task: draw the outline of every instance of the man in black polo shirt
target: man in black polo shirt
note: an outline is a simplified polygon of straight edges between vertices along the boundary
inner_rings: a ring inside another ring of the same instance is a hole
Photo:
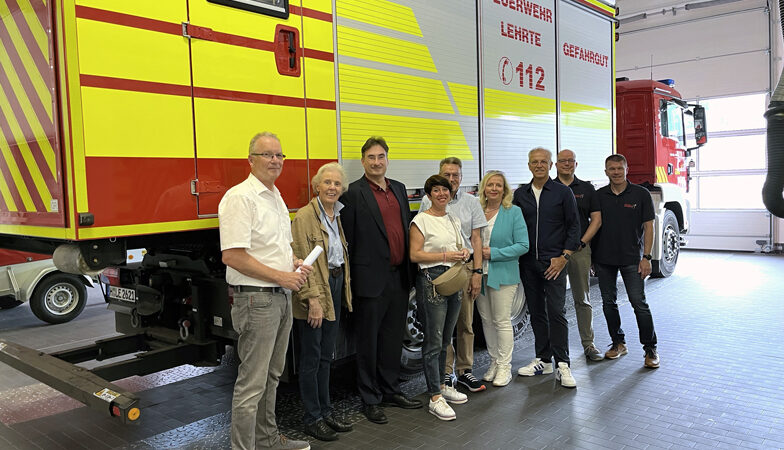
[[[611,347],[605,354],[606,359],[615,359],[628,353],[617,304],[617,276],[620,271],[630,302],[634,310],[639,330],[640,341],[645,352],[645,368],[659,368],[659,358],[656,347],[657,341],[651,312],[645,298],[644,281],[651,272],[651,253],[655,213],[652,199],[648,190],[627,181],[628,166],[625,157],[618,153],[605,158],[605,168],[610,184],[596,191],[591,210],[601,212],[601,232],[594,245],[594,266],[598,277],[603,303],[603,309],[612,343]]]
[[[594,344],[593,313],[589,293],[590,288],[589,277],[591,262],[591,241],[601,224],[601,214],[597,211],[591,212],[590,208],[592,199],[596,191],[591,183],[579,179],[574,175],[578,164],[574,151],[565,148],[558,153],[556,162],[557,176],[553,181],[566,185],[572,190],[578,207],[580,223],[580,242],[578,250],[572,254],[567,269],[570,287],[574,303],[579,333],[585,356],[594,361],[600,361],[604,357]]]
[[[521,208],[528,228],[530,251],[520,259],[520,272],[535,338],[536,357],[527,365],[518,369],[518,375],[529,376],[553,373],[553,357],[556,364],[555,378],[565,387],[576,388],[576,382],[571,373],[568,349],[568,325],[565,315],[566,267],[571,255],[579,246],[580,233],[578,212],[574,196],[569,188],[550,179],[549,172],[552,167],[552,152],[538,146],[529,152],[529,169],[533,175],[532,181],[516,190],[512,202]]]

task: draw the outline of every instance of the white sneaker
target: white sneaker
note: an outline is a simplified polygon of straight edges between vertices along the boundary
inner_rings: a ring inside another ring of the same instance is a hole
[[[487,370],[482,378],[484,382],[485,381],[488,382],[494,381],[496,374],[498,366],[496,361],[491,361],[491,363]]]
[[[434,415],[438,418],[445,421],[456,420],[456,415],[454,411],[447,403],[442,393],[442,396],[435,401],[430,400],[428,408],[429,412]]]
[[[458,391],[454,387],[446,385],[441,393],[443,398],[447,401],[451,403],[458,404],[465,404],[468,400],[467,395]]]
[[[531,363],[518,369],[518,375],[523,376],[532,376],[553,373],[553,364],[544,362],[538,358],[534,358]]]
[[[576,381],[571,372],[570,368],[568,364],[564,362],[559,362],[557,370],[555,374],[556,380],[560,382],[563,387],[570,388],[576,388]]]
[[[493,385],[497,387],[502,387],[507,385],[512,381],[511,365],[499,365],[495,376],[493,380]]]

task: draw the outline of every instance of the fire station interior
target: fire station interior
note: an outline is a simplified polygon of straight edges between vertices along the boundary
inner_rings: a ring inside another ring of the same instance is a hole
[[[569,0],[577,4],[599,3],[616,9],[615,76],[636,80],[669,80],[688,104],[704,106],[708,142],[690,153],[688,176],[689,231],[678,243],[677,265],[669,276],[647,279],[644,290],[654,318],[661,362],[657,370],[644,367],[636,320],[622,281],[618,278],[618,303],[630,353],[616,360],[591,361],[583,356],[570,289],[565,296],[572,369],[578,388],[565,390],[551,375],[526,377],[515,374],[534,357],[534,335],[528,322],[516,336],[512,361],[513,378],[510,385],[471,392],[458,385],[457,390],[468,395],[468,403],[453,405],[458,419],[444,422],[427,413],[425,374],[409,367],[400,374],[403,394],[426,402],[423,409],[384,408],[390,423],[379,425],[366,419],[355,383],[355,367],[351,356],[333,364],[330,395],[336,412],[354,427],[334,442],[319,441],[303,432],[303,408],[291,360],[278,391],[276,411],[280,431],[289,437],[309,441],[312,448],[357,449],[573,449],[784,448],[784,390],[779,382],[784,366],[779,344],[784,340],[784,256],[784,220],[769,211],[772,203],[762,195],[774,152],[784,152],[769,132],[765,116],[782,71],[784,51],[778,2],[762,0]],[[239,361],[230,345],[216,366],[184,365],[116,380],[114,384],[138,397],[139,418],[123,420],[55,389],[46,372],[36,379],[0,361],[0,449],[230,449],[231,399]],[[115,311],[108,309],[101,284],[90,278],[87,288],[72,291],[87,298],[83,311],[66,323],[48,323],[33,301],[0,303],[0,338],[45,353],[63,352],[116,336]],[[597,279],[591,276],[590,294],[596,345],[603,353],[611,346]],[[491,362],[487,350],[479,339],[475,348],[473,373],[482,375]],[[123,358],[78,363],[88,370]],[[485,10],[513,0],[477,0]],[[7,30],[14,20],[0,8],[0,20]],[[127,253],[131,260],[145,257],[142,248]],[[36,0],[18,0],[0,5],[32,3]],[[3,52],[9,46],[1,29]],[[415,0],[394,0],[409,7]]]

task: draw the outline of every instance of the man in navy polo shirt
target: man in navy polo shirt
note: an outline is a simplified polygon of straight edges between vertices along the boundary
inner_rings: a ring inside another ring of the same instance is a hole
[[[550,179],[549,172],[553,165],[551,151],[538,146],[529,152],[529,169],[533,176],[531,182],[520,187],[514,192],[513,203],[521,208],[529,233],[530,251],[520,258],[520,273],[531,318],[531,323],[534,334],[536,356],[529,364],[518,369],[518,376],[532,376],[553,373],[553,358],[556,365],[555,377],[564,387],[575,388],[576,382],[571,372],[568,345],[568,325],[565,314],[566,266],[573,252],[578,249],[581,236],[577,205],[571,189]]]
[[[651,312],[645,298],[644,281],[651,272],[651,254],[655,214],[652,198],[648,190],[627,181],[628,166],[625,157],[615,153],[605,159],[605,172],[611,182],[596,192],[590,209],[601,212],[601,224],[600,235],[594,244],[593,255],[595,268],[603,301],[603,309],[613,346],[604,354],[606,359],[615,359],[628,353],[617,304],[617,276],[620,271],[631,305],[634,310],[639,330],[640,341],[645,352],[645,368],[659,368],[659,358],[656,347],[657,341]]]

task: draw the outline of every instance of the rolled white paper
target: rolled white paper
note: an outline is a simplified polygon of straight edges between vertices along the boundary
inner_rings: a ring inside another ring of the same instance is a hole
[[[323,248],[321,246],[317,245],[307,256],[304,260],[303,264],[308,265],[312,265],[321,254],[323,252]],[[296,268],[296,272],[301,272],[300,268]]]

